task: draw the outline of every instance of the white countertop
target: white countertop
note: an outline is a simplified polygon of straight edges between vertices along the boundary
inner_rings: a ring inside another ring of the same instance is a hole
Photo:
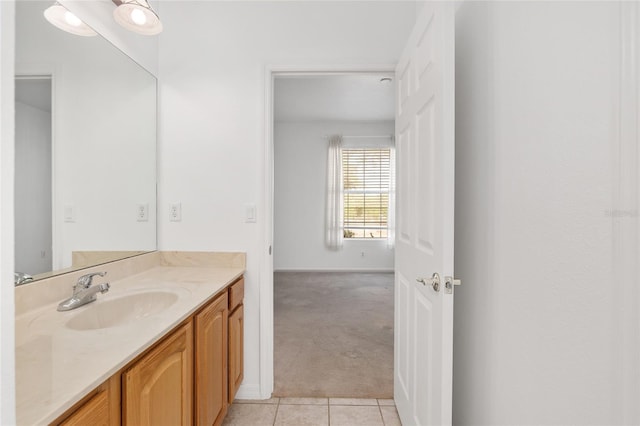
[[[17,421],[19,425],[38,425],[52,422],[77,402],[203,306],[206,302],[242,275],[244,270],[238,267],[203,267],[157,266],[143,272],[112,282],[109,292],[98,295],[97,301],[68,312],[56,312],[57,302],[45,305],[16,317],[16,383]],[[150,289],[169,290],[179,295],[175,303],[159,313],[134,322],[102,329],[82,331],[73,330],[65,326],[66,322],[77,314],[130,292]],[[106,282],[100,278],[96,283]]]

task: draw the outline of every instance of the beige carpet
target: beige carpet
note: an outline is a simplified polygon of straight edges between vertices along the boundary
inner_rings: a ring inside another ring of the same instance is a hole
[[[274,276],[275,366],[275,397],[324,397],[393,398],[393,273],[287,272],[276,272]]]

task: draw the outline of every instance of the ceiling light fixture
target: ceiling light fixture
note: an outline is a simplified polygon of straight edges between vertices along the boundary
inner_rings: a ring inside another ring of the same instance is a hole
[[[162,24],[158,16],[152,9],[147,0],[122,0],[121,4],[114,10],[114,19],[123,27],[134,32],[144,35],[155,35],[160,33],[163,28]]]
[[[44,17],[53,25],[60,29],[73,34],[81,36],[95,36],[98,34],[75,15],[57,2],[44,11]]]

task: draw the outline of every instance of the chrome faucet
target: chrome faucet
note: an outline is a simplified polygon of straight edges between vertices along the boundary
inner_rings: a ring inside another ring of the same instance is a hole
[[[61,302],[58,306],[57,311],[68,311],[79,307],[94,301],[97,299],[97,292],[106,293],[110,287],[109,283],[100,284],[92,287],[92,280],[94,276],[99,276],[104,277],[107,272],[98,272],[80,276],[73,288],[73,293],[71,297]]]
[[[14,272],[14,285],[20,285],[29,282],[33,281],[33,277],[28,274],[21,272]]]

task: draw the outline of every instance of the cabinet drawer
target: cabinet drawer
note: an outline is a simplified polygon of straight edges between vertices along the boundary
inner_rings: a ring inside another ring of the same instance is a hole
[[[244,278],[241,278],[229,288],[229,312],[233,312],[237,306],[241,305],[244,295]]]

